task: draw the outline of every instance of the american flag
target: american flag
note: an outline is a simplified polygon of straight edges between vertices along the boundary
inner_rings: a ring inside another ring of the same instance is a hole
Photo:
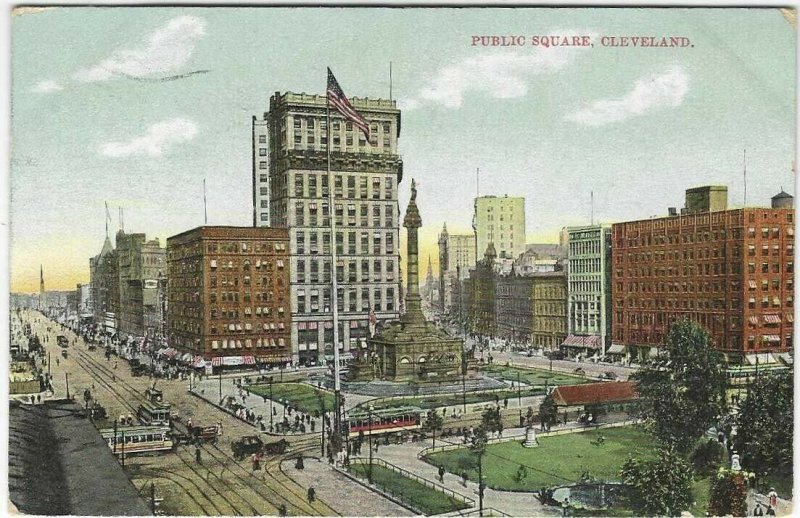
[[[329,67],[327,70],[328,75],[327,86],[327,99],[336,109],[340,113],[348,120],[357,126],[365,135],[368,143],[370,138],[369,131],[369,125],[361,115],[354,109],[338,83]]]

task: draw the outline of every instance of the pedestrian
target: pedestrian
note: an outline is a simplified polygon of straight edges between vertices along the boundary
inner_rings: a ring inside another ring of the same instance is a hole
[[[767,510],[766,513],[767,516],[775,516],[776,514],[775,508],[771,505],[769,505]]]
[[[761,502],[756,502],[756,506],[753,513],[753,516],[764,516],[764,512],[760,503]]]
[[[775,491],[774,487],[770,487],[769,491],[767,495],[769,503],[769,504],[773,509],[778,507],[777,506],[777,502],[778,496],[776,491]]]
[[[462,480],[462,484],[465,488],[467,485],[468,476],[465,470],[461,475]]]
[[[307,492],[308,501],[310,502],[310,503],[315,501],[315,489],[312,487],[310,487]]]
[[[287,509],[285,504],[281,504],[278,509],[279,516],[284,517],[288,515]]]
[[[440,466],[438,470],[439,481],[443,483],[443,479],[445,472],[445,468],[442,466]]]
[[[503,402],[504,408],[505,409],[509,408],[508,407],[508,398],[504,398]]]
[[[195,453],[195,457],[196,461],[198,464],[202,464],[201,457],[201,451],[199,447],[196,447]]]

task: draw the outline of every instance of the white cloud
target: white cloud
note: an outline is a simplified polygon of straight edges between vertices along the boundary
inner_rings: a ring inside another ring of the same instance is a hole
[[[49,93],[57,91],[63,90],[64,88],[59,82],[51,80],[43,80],[38,83],[32,90],[37,93]]]
[[[187,63],[193,52],[198,38],[204,34],[205,22],[199,18],[187,15],[174,18],[148,36],[141,47],[132,49],[120,49],[96,65],[79,71],[73,75],[75,79],[86,82],[103,81],[119,77],[147,77],[156,74],[174,72]]]
[[[127,141],[118,141],[105,143],[101,149],[101,154],[112,157],[124,157],[134,155],[160,156],[175,144],[189,141],[195,137],[198,132],[198,127],[193,121],[181,118],[175,118],[156,123],[149,127],[144,135],[134,137]]]
[[[526,95],[529,88],[528,83],[531,76],[556,72],[570,64],[581,51],[591,50],[589,47],[569,47],[557,46],[546,48],[528,46],[523,47],[507,48],[484,51],[478,55],[465,58],[459,62],[440,68],[426,86],[419,91],[416,96],[405,100],[406,109],[414,109],[426,102],[435,103],[450,108],[458,108],[463,105],[465,94],[469,92],[482,92],[496,99],[520,98]],[[594,36],[592,32],[568,30],[555,32],[551,34],[562,36]]]
[[[676,107],[682,104],[689,87],[689,77],[681,68],[676,67],[666,71],[641,78],[636,81],[632,90],[622,97],[614,99],[603,99],[595,101],[583,108],[566,116],[567,119],[582,125],[593,126],[599,126],[621,121],[631,117],[643,115],[652,110],[667,107]]]

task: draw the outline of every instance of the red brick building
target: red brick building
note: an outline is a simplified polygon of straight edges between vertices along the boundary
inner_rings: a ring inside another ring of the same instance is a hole
[[[670,325],[676,319],[687,318],[698,323],[708,330],[714,344],[732,362],[752,362],[759,353],[762,361],[770,361],[793,347],[793,299],[794,211],[780,194],[773,199],[773,208],[753,208],[707,211],[694,207],[680,215],[615,224],[612,229],[612,342],[617,351],[625,347],[628,353],[644,358],[655,355],[655,349],[663,344]]]
[[[253,227],[204,226],[170,237],[167,241],[168,295],[168,319],[167,326],[170,344],[182,353],[187,352],[207,358],[226,358],[214,360],[214,364],[284,363],[291,361],[290,328],[291,311],[289,289],[288,230],[279,228]]]

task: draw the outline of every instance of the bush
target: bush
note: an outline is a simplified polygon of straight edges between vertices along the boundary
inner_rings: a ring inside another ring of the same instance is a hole
[[[708,439],[708,441],[702,442],[695,448],[691,455],[691,461],[695,471],[701,474],[706,475],[713,473],[721,466],[725,459],[726,452],[724,445],[715,439]]]
[[[747,516],[747,511],[746,493],[747,487],[747,478],[749,474],[745,472],[735,472],[721,468],[716,476],[712,478],[710,499],[708,512],[714,516]]]

